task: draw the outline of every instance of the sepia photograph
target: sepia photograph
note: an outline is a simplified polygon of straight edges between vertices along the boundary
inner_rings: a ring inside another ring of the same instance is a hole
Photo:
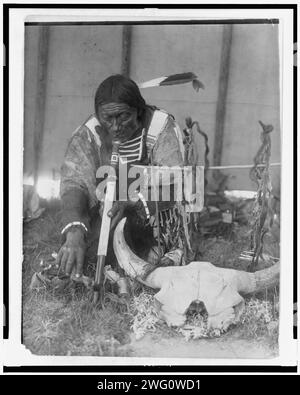
[[[48,356],[193,359],[226,360],[271,360],[279,356],[279,330],[281,321],[282,217],[282,79],[281,21],[277,18],[139,18],[67,18],[63,12],[61,17],[25,17],[24,24],[23,100],[23,179],[21,336],[24,347],[33,356]]]

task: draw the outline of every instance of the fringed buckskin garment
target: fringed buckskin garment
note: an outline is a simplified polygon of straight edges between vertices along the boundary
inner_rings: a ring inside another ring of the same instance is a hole
[[[101,127],[96,116],[92,114],[87,121],[74,132],[69,142],[61,170],[61,195],[63,210],[63,227],[72,222],[77,221],[84,223],[88,230],[88,245],[87,258],[90,262],[95,260],[101,220],[99,214],[100,205],[96,195],[96,188],[99,182],[96,176],[97,169],[101,166],[110,164],[111,148],[102,138]],[[164,111],[148,105],[142,123],[142,128],[132,137],[120,146],[119,152],[121,163],[164,166],[183,166],[184,149],[181,132],[173,117]],[[154,202],[147,201],[151,217],[150,222],[146,227],[139,219],[139,214],[144,210],[143,205],[137,207],[134,213],[129,213],[127,221],[131,240],[128,241],[136,252],[143,257],[147,254],[153,245],[157,243],[157,228],[155,218],[155,210],[158,206],[161,233],[160,243],[164,251],[173,250],[178,247],[182,248],[182,234],[179,229],[181,225],[178,216],[178,206],[171,198],[171,202],[158,202],[157,206]],[[108,259],[112,249],[110,245]]]

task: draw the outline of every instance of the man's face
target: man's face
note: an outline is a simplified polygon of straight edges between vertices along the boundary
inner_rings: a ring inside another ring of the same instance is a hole
[[[110,136],[112,140],[118,140],[124,142],[130,139],[132,135],[136,132],[139,126],[137,115],[137,109],[130,107],[124,103],[110,103],[99,106],[97,115],[100,123],[105,130]]]

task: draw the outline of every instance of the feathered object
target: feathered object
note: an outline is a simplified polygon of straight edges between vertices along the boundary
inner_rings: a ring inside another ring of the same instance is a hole
[[[139,88],[145,88],[163,86],[175,85],[187,83],[192,82],[192,85],[194,89],[198,92],[200,88],[204,89],[205,88],[203,83],[202,82],[198,80],[198,78],[195,74],[191,72],[186,72],[188,73],[172,74],[173,75],[159,77],[142,83],[138,84]]]

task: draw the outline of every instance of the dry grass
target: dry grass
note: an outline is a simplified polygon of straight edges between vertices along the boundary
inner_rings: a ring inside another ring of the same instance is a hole
[[[148,300],[154,294],[140,286],[139,296],[132,299],[130,311],[125,312],[120,310],[120,306],[112,301],[107,303],[103,310],[90,304],[90,295],[80,283],[64,292],[58,292],[43,290],[34,293],[29,291],[29,286],[32,275],[40,269],[40,260],[49,260],[52,253],[58,251],[60,244],[60,211],[59,202],[53,201],[41,217],[24,225],[23,302],[23,343],[33,353],[39,355],[79,355],[102,356],[130,356],[132,352],[130,344],[133,331],[140,336],[149,331],[159,338],[182,336],[175,328],[168,328],[166,324],[158,320],[154,308]],[[237,228],[222,237],[201,237],[194,235],[193,242],[199,244],[198,259],[209,261],[219,266],[230,267],[245,270],[247,265],[238,259],[241,252],[249,247],[249,228],[245,225]],[[274,298],[278,290],[266,294],[254,295],[260,298],[260,306],[265,302],[265,313],[261,314],[261,307],[255,310],[255,306],[248,301],[248,307],[243,323],[229,330],[225,336],[237,335],[243,338],[266,338],[272,347],[276,347],[278,332],[278,315],[274,310]],[[267,323],[265,318],[271,307],[272,313]],[[272,248],[272,242],[268,247]]]
[[[27,299],[24,305],[24,314],[23,337],[24,343],[34,354],[45,355],[69,355],[114,356],[114,355],[123,356],[124,352],[120,349],[122,345],[129,341],[128,336],[130,324],[130,318],[125,314],[119,314],[109,307],[100,310],[92,306],[85,293],[73,295],[72,299],[54,297],[44,292],[41,294],[36,294]]]
[[[23,342],[34,354],[43,355],[123,355],[122,345],[129,341],[130,318],[128,315],[119,313],[113,306],[107,305],[105,309],[96,308],[90,302],[90,295],[81,284],[62,293],[42,289],[37,292],[29,292],[29,286],[32,275],[40,269],[40,260],[51,260],[51,254],[58,251],[60,244],[60,210],[59,203],[53,202],[41,218],[25,224],[23,233],[24,241],[23,286]]]

